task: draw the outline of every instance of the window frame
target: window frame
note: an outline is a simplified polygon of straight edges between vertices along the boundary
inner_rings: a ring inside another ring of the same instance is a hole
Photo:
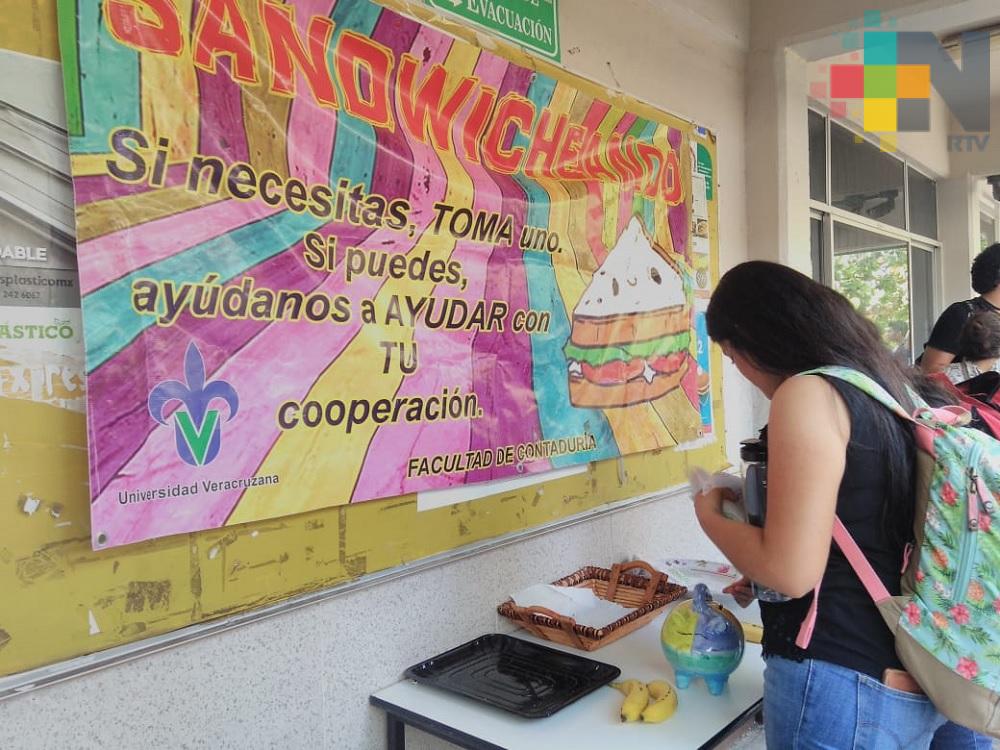
[[[938,222],[939,214],[937,186],[937,179],[927,172],[911,162],[904,159],[905,170],[904,171],[904,181],[906,226],[911,235],[915,237],[922,237],[926,241],[933,243],[940,244],[940,239],[927,235],[923,235],[912,230],[910,219],[910,202],[909,173],[912,171],[932,182],[935,188],[934,192],[935,212],[935,230],[940,235],[940,227]]]
[[[868,144],[881,151],[884,156],[898,163],[902,174],[901,192],[903,223],[902,228],[842,209],[838,209],[864,220],[876,221],[882,226],[886,226],[898,230],[909,231],[909,194],[907,174],[908,161],[895,154],[881,150],[878,143],[852,123],[839,121],[834,123],[830,114],[826,114],[826,155],[827,188],[825,205],[835,208],[832,203],[832,173],[833,169],[832,148],[832,136],[834,124],[856,138],[860,138]],[[819,112],[814,106],[808,108]]]
[[[983,217],[987,217],[993,224],[993,236],[991,244],[1000,241],[1000,202],[992,199],[984,192],[980,189],[979,200],[979,209],[977,213],[979,230],[981,230]]]
[[[928,171],[904,156],[889,153],[885,154],[903,164],[903,197],[904,229],[833,206],[830,202],[832,191],[832,161],[831,146],[832,118],[828,108],[811,100],[806,108],[823,116],[825,124],[825,153],[826,189],[825,201],[813,199],[810,193],[810,233],[813,219],[820,219],[822,230],[820,248],[821,268],[813,268],[813,277],[822,284],[834,287],[834,245],[833,238],[835,222],[878,233],[906,245],[910,302],[910,321],[909,332],[911,348],[915,356],[920,354],[924,342],[916,342],[917,312],[923,314],[929,310],[932,318],[937,311],[937,302],[942,298],[941,279],[942,275],[941,260],[942,256],[940,239],[912,232],[910,227],[909,172],[910,168],[935,183],[935,210],[939,217],[936,178]],[[925,300],[922,290],[919,297],[914,285],[914,252],[930,252],[931,298]],[[835,123],[876,146],[877,142],[853,123],[839,121]],[[1000,203],[995,204],[995,213],[1000,218]],[[995,230],[1000,235],[1000,221],[996,221]]]

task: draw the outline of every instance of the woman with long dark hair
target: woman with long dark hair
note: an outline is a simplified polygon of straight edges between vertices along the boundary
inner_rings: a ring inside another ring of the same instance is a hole
[[[910,428],[855,387],[835,379],[800,373],[826,365],[851,367],[877,380],[905,407],[913,408],[910,387],[930,398],[933,385],[907,370],[885,348],[874,325],[860,315],[842,295],[785,266],[749,261],[725,273],[712,297],[707,313],[708,333],[744,376],[769,399],[767,516],[763,529],[733,521],[721,515],[722,491],[707,492],[696,497],[696,513],[704,531],[746,578],[731,591],[746,605],[749,579],[793,598],[783,603],[760,603],[764,627],[765,684],[764,715],[768,747],[783,750],[795,748],[991,748],[991,740],[948,722],[902,672],[890,631],[846,559],[831,541],[835,513],[841,519],[891,594],[899,594],[904,550],[913,537],[915,505],[915,446]],[[807,650],[794,643],[818,583],[822,586],[814,632]]]

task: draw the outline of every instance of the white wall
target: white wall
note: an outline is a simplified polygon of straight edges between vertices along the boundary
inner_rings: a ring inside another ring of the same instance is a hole
[[[939,307],[943,308],[955,301],[969,298],[972,294],[969,270],[972,259],[979,250],[979,207],[977,181],[965,174],[960,174],[938,183],[938,200],[940,223],[940,238],[942,242],[941,283],[941,303]]]
[[[990,73],[991,99],[990,117],[991,135],[987,148],[981,151],[955,152],[952,156],[953,169],[958,173],[967,173],[979,176],[1000,174],[1000,39],[994,38],[991,44],[991,69]],[[952,126],[955,133],[963,133],[961,126],[954,122]]]
[[[536,582],[552,580],[590,563],[620,558],[628,550],[650,557],[670,555],[693,557],[710,554],[695,523],[687,496],[668,501],[621,513],[322,603],[0,703],[0,746],[7,750],[63,748],[283,748],[332,748],[348,750],[384,748],[384,722],[381,712],[366,705],[369,693],[397,680],[404,667],[487,632],[510,630],[495,613],[495,606],[514,590]],[[445,746],[414,733],[412,748]]]
[[[0,748],[214,747],[219,748],[344,748],[350,750],[385,747],[382,714],[366,704],[369,693],[398,679],[405,666],[483,633],[508,627],[495,616],[495,606],[514,590],[527,584],[554,579],[589,563],[608,563],[636,555],[654,559],[669,556],[718,556],[698,529],[686,495],[631,509],[338,598],[0,703]],[[562,3],[563,60],[569,69],[712,128],[718,134],[722,261],[725,269],[747,258],[745,98],[746,46],[749,34],[749,4],[744,0],[660,0],[574,0]],[[731,448],[750,433],[749,387],[729,368],[725,373],[726,414]],[[417,741],[412,747],[440,745]]]
[[[926,30],[945,34],[997,20],[1000,16],[995,0],[857,0],[839,0],[835,2],[804,2],[800,0],[751,0],[753,7],[751,30],[751,47],[754,51],[794,46],[805,59],[814,60],[838,54],[843,48],[838,33],[854,29],[868,11],[879,10],[884,18],[895,18],[899,30]]]

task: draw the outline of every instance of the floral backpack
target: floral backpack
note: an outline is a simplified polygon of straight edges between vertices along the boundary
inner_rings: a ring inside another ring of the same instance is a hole
[[[833,537],[894,634],[896,651],[902,663],[942,714],[959,725],[1000,738],[1000,519],[997,514],[1000,491],[1000,441],[968,426],[969,413],[960,407],[931,408],[922,403],[911,416],[879,384],[857,371],[840,367],[825,367],[805,373],[831,376],[850,383],[913,425],[917,447],[917,499],[914,552],[903,561],[901,596],[891,596],[839,518],[835,520]],[[817,585],[809,614],[803,623],[796,644],[805,649],[811,637],[820,593]]]

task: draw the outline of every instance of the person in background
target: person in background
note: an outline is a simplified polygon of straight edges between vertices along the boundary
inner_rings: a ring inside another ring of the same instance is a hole
[[[961,383],[988,371],[1000,371],[1000,315],[989,312],[981,312],[971,315],[962,330],[960,340],[960,348],[963,354],[962,361],[950,364],[945,368],[944,372],[952,383]]]
[[[760,604],[764,628],[764,721],[767,746],[776,750],[823,748],[988,750],[992,741],[946,720],[925,695],[902,689],[896,684],[902,666],[896,654],[893,636],[847,560],[831,540],[835,514],[842,520],[891,594],[899,595],[905,546],[914,538],[916,450],[912,431],[885,408],[849,384],[825,376],[799,374],[821,366],[839,365],[856,369],[875,379],[906,407],[914,407],[909,388],[936,403],[948,403],[927,377],[904,367],[884,345],[875,326],[837,292],[786,266],[757,261],[740,264],[722,276],[707,309],[708,333],[739,371],[769,399],[767,514],[763,529],[728,519],[722,513],[723,490],[712,490],[695,496],[695,513],[705,533],[746,578],[726,589],[745,607],[750,580],[794,598],[786,602]],[[818,583],[823,591],[809,648],[801,649],[794,643]]]
[[[961,334],[966,321],[977,312],[1000,313],[1000,243],[994,243],[986,248],[974,259],[971,269],[972,288],[980,295],[970,300],[953,303],[940,316],[934,326],[921,358],[920,365],[925,374],[944,370],[948,365],[962,361],[965,357],[961,347]]]

